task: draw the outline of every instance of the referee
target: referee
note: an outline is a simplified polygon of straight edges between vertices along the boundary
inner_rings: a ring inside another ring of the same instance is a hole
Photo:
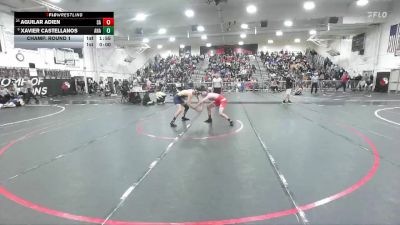
[[[222,90],[223,82],[222,78],[218,75],[215,75],[212,81],[213,92],[219,94],[221,94]]]

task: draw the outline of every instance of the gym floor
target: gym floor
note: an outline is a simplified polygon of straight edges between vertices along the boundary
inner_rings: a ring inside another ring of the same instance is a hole
[[[170,128],[169,123],[176,109],[172,103],[147,107],[118,103],[118,98],[105,100],[76,97],[48,100],[54,104],[34,105],[12,109],[0,110],[0,224],[14,225],[27,224],[90,224],[173,225],[272,224],[400,224],[400,192],[400,95],[375,94],[369,98],[359,94],[344,94],[340,92],[325,95],[292,97],[293,104],[281,104],[282,94],[252,93],[226,93],[229,102],[225,112],[235,121],[235,126],[231,127],[213,111],[213,125],[205,124],[206,112],[198,113],[190,109],[188,116],[191,120],[186,123],[177,120],[178,128]]]

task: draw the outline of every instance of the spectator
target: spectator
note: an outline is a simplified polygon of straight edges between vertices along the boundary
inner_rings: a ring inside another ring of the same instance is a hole
[[[159,91],[155,93],[156,97],[157,104],[165,104],[165,100],[167,95],[163,92],[161,91]]]
[[[273,92],[277,92],[278,90],[278,84],[276,80],[277,79],[273,79],[272,78],[270,87]]]
[[[318,81],[319,83],[318,73],[316,72],[314,73],[313,74],[311,78],[312,87],[311,88],[311,94],[313,94],[313,90],[315,89],[315,94],[317,94],[318,88]]]
[[[33,85],[31,80],[26,78],[25,80],[26,96],[25,95],[26,101],[25,99],[26,104],[29,104],[31,98],[33,98],[34,99],[36,104],[40,103],[39,102],[39,101],[33,93],[32,90],[33,92]]]
[[[302,95],[303,88],[301,84],[296,90],[295,93],[295,95],[300,96],[298,95]]]
[[[4,87],[5,86],[0,85],[0,104],[4,104],[8,102],[11,98],[11,96],[9,90]]]
[[[336,86],[336,92],[339,88],[343,87],[343,92],[346,92],[346,89],[347,83],[350,78],[347,72],[345,71],[344,70],[342,77],[341,75],[340,84],[337,88]]]
[[[118,80],[116,79],[115,78],[114,84],[115,90],[115,94],[119,94],[121,89],[120,86],[120,84]]]
[[[367,86],[366,89],[367,87],[367,92],[369,93],[368,97],[371,97],[371,93],[374,89],[374,84],[373,79],[374,81],[374,76],[371,74],[369,77],[368,81],[366,82]]]
[[[154,101],[153,102],[150,98],[149,92],[146,92],[143,97],[142,104],[145,106],[153,105],[155,104]]]

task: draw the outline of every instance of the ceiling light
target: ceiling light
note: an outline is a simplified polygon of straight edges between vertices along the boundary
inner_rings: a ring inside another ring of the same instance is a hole
[[[294,40],[295,43],[300,43],[301,41],[301,39],[297,38],[295,39]]]
[[[243,41],[238,42],[239,45],[243,45],[244,44]]]
[[[158,30],[158,34],[164,34],[168,31],[164,28],[162,28]]]
[[[306,10],[311,10],[315,8],[315,3],[312,1],[306,1],[305,3],[304,1],[303,8]]]
[[[317,33],[316,30],[310,30],[309,33],[311,35],[315,35]]]
[[[280,30],[279,30],[277,31],[276,32],[276,36],[282,36],[283,34],[284,33]]]
[[[197,27],[197,31],[202,32],[205,30],[204,26],[200,26],[202,25],[198,26]]]
[[[149,39],[147,38],[143,38],[142,42],[145,43],[149,43]]]
[[[180,46],[181,49],[185,48],[185,46],[186,45],[182,44]]]
[[[157,45],[158,50],[159,49],[163,48],[163,46],[159,44],[160,45]]]
[[[251,14],[253,14],[257,12],[257,7],[254,5],[249,5],[248,7],[247,5],[246,11]]]
[[[49,0],[50,2],[55,3],[59,3],[63,0]]]
[[[185,11],[185,15],[189,18],[193,17],[194,15],[194,11],[190,9],[189,9]]]
[[[146,20],[147,17],[148,16],[142,13],[138,13],[135,17],[134,20],[138,21],[142,21]]]
[[[244,33],[241,33],[240,36],[240,38],[244,39],[245,38],[248,36]]]
[[[211,43],[207,43],[206,46],[207,47],[211,47],[213,45]]]
[[[356,4],[358,5],[356,6],[364,6],[368,4],[370,2],[367,0],[357,0]]]
[[[293,22],[290,20],[286,20],[285,19],[284,24],[286,27],[290,27],[293,26]]]
[[[270,39],[269,41],[268,39],[268,44],[273,44],[274,42],[274,41]]]
[[[174,42],[175,41],[175,37],[170,37],[169,40],[170,42]]]
[[[248,29],[249,28],[248,24],[241,24],[241,28],[244,29]]]
[[[206,40],[207,39],[207,35],[202,35],[201,38],[202,40]]]

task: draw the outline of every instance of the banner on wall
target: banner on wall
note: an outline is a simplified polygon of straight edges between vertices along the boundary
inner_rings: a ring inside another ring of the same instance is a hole
[[[393,53],[396,52],[399,42],[400,30],[400,24],[395,24],[390,27],[389,39],[387,52],[389,53]]]
[[[30,79],[32,83],[33,87],[32,93],[35,95],[50,96],[63,95],[67,95],[76,94],[75,81],[72,79],[44,79],[40,77],[31,77]],[[12,84],[14,80],[18,88],[24,87],[26,81],[22,78],[17,79],[5,78],[0,80],[0,84],[6,88]]]
[[[400,56],[400,35],[398,35],[397,40],[397,46],[395,52],[395,56]]]

